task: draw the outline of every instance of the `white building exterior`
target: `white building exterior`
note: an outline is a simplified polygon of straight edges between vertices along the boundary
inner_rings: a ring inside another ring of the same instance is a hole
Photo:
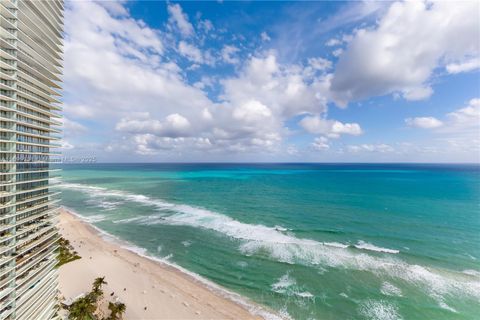
[[[57,298],[58,276],[55,268],[58,231],[56,226],[58,213],[56,193],[50,189],[49,179],[56,175],[50,164],[59,160],[59,154],[54,148],[59,146],[60,135],[58,118],[61,108],[58,100],[62,62],[63,0],[38,0],[34,1],[12,0],[0,0],[0,319],[57,319]]]

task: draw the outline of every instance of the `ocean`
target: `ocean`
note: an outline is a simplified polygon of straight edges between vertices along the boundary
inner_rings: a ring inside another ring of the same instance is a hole
[[[377,164],[65,164],[57,187],[62,193],[62,204],[102,230],[129,243],[146,254],[172,263],[270,308],[290,319],[477,319],[480,312],[480,165]]]

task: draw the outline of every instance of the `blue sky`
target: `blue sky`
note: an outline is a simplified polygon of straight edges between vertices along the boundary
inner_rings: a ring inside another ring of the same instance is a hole
[[[415,162],[480,162],[480,17],[479,2],[241,2],[71,1],[66,4],[64,74],[64,156],[71,159],[94,157],[101,162],[224,161]]]

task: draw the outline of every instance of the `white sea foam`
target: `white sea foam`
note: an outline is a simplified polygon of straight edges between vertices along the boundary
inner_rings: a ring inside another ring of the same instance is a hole
[[[118,201],[114,202],[115,201],[110,201],[103,199],[94,198],[87,200],[87,204],[98,207],[102,209],[102,211],[109,211],[117,209],[122,203]]]
[[[290,276],[288,272],[282,276],[278,279],[276,283],[272,284],[271,287],[272,291],[289,296],[294,296],[307,299],[311,299],[314,298],[314,295],[307,291],[305,291],[299,286],[297,284],[296,280]]]
[[[264,225],[243,223],[219,213],[186,205],[168,203],[164,201],[141,195],[130,194],[126,192],[77,184],[64,184],[60,186],[88,193],[92,197],[106,196],[115,197],[153,207],[158,210],[155,214],[115,221],[119,223],[158,224],[184,225],[216,231],[239,241],[239,250],[246,255],[261,255],[266,256],[270,259],[291,264],[300,264],[322,268],[329,267],[372,272],[382,278],[400,280],[420,288],[442,304],[444,295],[463,295],[480,299],[480,276],[430,268],[408,263],[396,257],[397,250],[381,248],[371,244],[361,243],[357,244],[360,248],[351,248],[346,244],[331,242],[321,242],[309,239],[298,238],[291,234],[286,234],[275,227],[269,227]],[[381,256],[367,254],[372,250],[381,253]]]
[[[181,242],[183,246],[187,247],[191,246],[192,242],[190,241],[186,241],[188,240],[184,241]]]
[[[354,246],[355,248],[379,252],[396,254],[399,253],[399,250],[385,248],[379,247],[361,240],[355,245]]]
[[[382,294],[389,296],[402,296],[402,293],[400,289],[389,282],[384,282],[380,290]]]
[[[286,273],[278,279],[278,281],[271,286],[272,290],[279,293],[283,293],[287,290],[286,289],[294,285],[296,285],[296,280],[290,277],[289,273]]]
[[[102,187],[92,186],[81,184],[63,182],[57,186],[64,189],[77,190],[88,194],[91,198],[114,197],[117,199],[130,201],[138,203],[149,206],[153,206],[162,209],[166,209],[174,205],[158,199],[153,199],[149,197],[144,195],[132,194],[124,191],[107,189]]]
[[[440,301],[439,304],[440,307],[451,312],[456,313],[457,313],[457,310],[451,307],[444,302],[442,301]]]
[[[314,295],[307,291],[302,291],[304,292],[299,292],[295,294],[300,297],[305,298],[311,299],[314,298]]]
[[[361,304],[359,312],[363,315],[369,319],[374,320],[400,320],[401,318],[398,312],[398,308],[394,305],[385,301],[367,300]]]
[[[480,271],[468,269],[469,270],[464,270],[463,273],[474,277],[479,277],[480,279]]]
[[[215,292],[248,310],[252,315],[261,317],[266,320],[291,320],[291,317],[286,313],[281,312],[278,314],[272,312],[250,301],[246,298],[236,293],[230,291],[203,277],[180,266],[168,260],[170,257],[161,258],[150,255],[145,248],[141,248],[115,236],[91,224],[88,224],[95,229],[104,240],[111,242],[142,257],[155,261],[161,264],[167,265],[187,275],[206,286],[206,287]],[[88,222],[85,216],[79,214],[72,209],[67,207],[64,208],[83,221]]]
[[[106,220],[107,218],[107,216],[105,215],[100,214],[96,215],[86,216],[84,218],[87,222],[91,223],[94,223]]]

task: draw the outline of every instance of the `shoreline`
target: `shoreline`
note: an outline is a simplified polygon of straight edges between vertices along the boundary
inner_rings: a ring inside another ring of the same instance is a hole
[[[108,284],[104,288],[105,298],[112,301],[117,300],[126,304],[127,309],[123,319],[281,319],[281,317],[261,306],[238,294],[231,292],[212,282],[169,262],[139,252],[136,247],[92,225],[68,208],[60,208],[59,233],[67,239],[82,258],[61,266],[59,270],[59,282],[60,296],[71,301],[81,294],[90,290],[91,283],[97,277],[105,276]]]

